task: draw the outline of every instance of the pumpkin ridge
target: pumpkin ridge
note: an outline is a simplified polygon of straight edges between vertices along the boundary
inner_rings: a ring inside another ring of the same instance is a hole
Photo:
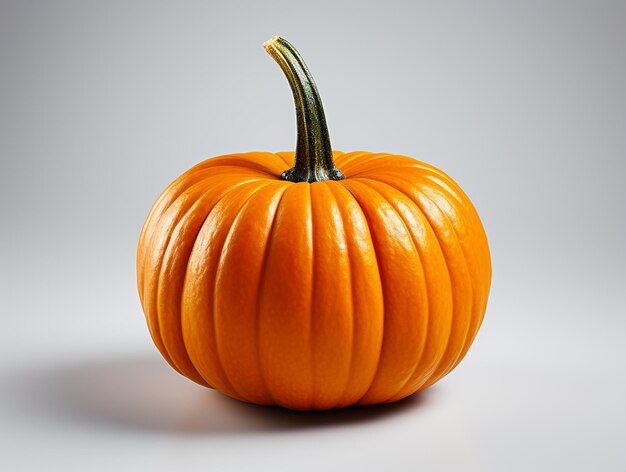
[[[365,151],[350,151],[352,152],[344,153],[338,157],[337,167],[341,166],[343,168],[349,167],[349,166],[353,161],[372,153]]]
[[[234,255],[241,254],[240,237],[246,238],[245,221],[256,221],[255,215],[271,211],[272,206],[278,204],[287,185],[277,179],[255,192],[244,202],[232,223],[225,238],[215,270],[216,275],[213,304],[214,319],[216,326],[217,345],[222,359],[226,359],[223,363],[226,372],[230,372],[229,379],[232,386],[239,391],[241,396],[255,403],[266,403],[271,396],[268,391],[265,381],[261,375],[258,354],[253,355],[252,363],[245,363],[241,369],[249,370],[255,370],[261,385],[262,392],[259,396],[265,399],[254,398],[258,393],[258,389],[252,389],[247,379],[252,376],[246,375],[243,379],[239,374],[239,367],[233,367],[233,353],[223,349],[230,344],[225,340],[235,331],[244,342],[251,341],[254,345],[253,351],[258,353],[258,335],[251,336],[249,332],[244,333],[233,330],[233,326],[228,322],[232,319],[224,314],[224,301],[219,301],[218,292],[228,293],[232,287],[229,283],[228,270],[229,262]],[[253,301],[258,297],[258,283],[261,277],[263,254],[259,271],[259,280],[253,281],[247,280],[244,287],[243,281],[237,280],[237,291],[241,287]],[[255,309],[246,312],[242,319],[254,322],[251,331],[258,332],[258,317]],[[258,238],[266,237],[260,230]],[[239,358],[236,354],[234,362],[239,362]],[[270,216],[272,223],[274,215]]]
[[[196,178],[187,182],[180,176],[169,184],[167,188],[161,194],[151,209],[145,224],[142,230],[142,235],[148,238],[143,242],[140,235],[140,248],[153,245],[154,239],[159,232],[157,228],[166,213],[184,194],[197,187],[204,185],[205,181],[199,176],[195,176]],[[138,267],[138,277],[141,277],[140,294],[142,299],[146,289],[146,276],[145,278],[147,260],[145,250],[142,253],[142,266],[140,272]],[[174,196],[169,195],[171,190],[174,195]],[[171,196],[168,203],[167,196]],[[153,225],[152,218],[156,218]],[[168,246],[166,242],[164,247]]]
[[[180,330],[177,334],[180,336],[178,340],[182,348],[182,353],[189,367],[194,371],[196,375],[206,383],[207,381],[198,370],[191,358],[184,339],[182,323],[182,307],[183,299],[182,294],[184,289],[189,263],[194,244],[193,243],[184,261],[179,261],[180,267],[184,266],[182,273],[182,280],[180,284],[178,310],[177,317]],[[165,247],[164,254],[163,263],[161,267],[158,283],[157,293],[161,293],[161,286],[164,280],[165,261],[172,244],[172,236],[178,232],[181,226],[192,212],[220,186],[214,185],[199,197],[178,222],[172,230],[170,234],[170,239]],[[252,185],[259,181],[255,179],[239,181],[231,185],[222,185],[226,188],[221,189],[219,195],[213,204],[207,210],[203,220],[198,226],[198,229],[193,236],[194,243],[202,227],[208,216],[216,205],[231,192],[237,188],[247,184]],[[169,349],[164,339],[165,346],[174,362],[175,357]],[[191,237],[188,233],[185,237]]]
[[[430,186],[435,186],[443,192],[450,196],[456,202],[460,205],[465,209],[469,211],[470,209],[467,203],[468,198],[463,194],[459,195],[458,189],[455,189],[450,186],[449,183],[435,175],[422,175],[422,180],[428,181]]]
[[[373,176],[365,177],[370,171],[363,172],[353,178],[357,177],[370,178],[377,181],[382,181],[378,177],[388,177],[401,179],[411,185],[415,186],[418,181],[423,185],[437,188],[451,197],[459,206],[463,208],[475,218],[476,212],[465,192],[457,185],[453,181],[445,179],[442,175],[435,172],[428,171],[428,169],[414,168],[409,165],[410,170],[419,169],[419,173],[412,175],[410,182],[407,178],[406,172],[401,172],[397,170],[390,169],[386,170],[380,170],[376,173],[376,177]]]
[[[163,331],[163,326],[164,320],[161,320],[162,316],[159,316],[162,314],[158,307],[158,301],[160,289],[161,286],[165,277],[164,272],[164,262],[171,244],[172,236],[183,220],[198,204],[202,197],[210,193],[210,190],[200,196],[181,217],[172,230],[168,232],[168,240],[164,247],[163,252],[162,261],[159,270],[159,274],[156,285],[157,301],[156,306],[157,322],[159,333]],[[183,369],[179,367],[166,343],[164,338],[162,336],[162,341],[169,357],[176,366],[177,371],[186,376],[186,374],[183,374]],[[185,347],[185,354],[195,374],[202,379],[204,379],[199,373],[189,358],[189,355]],[[184,276],[182,285],[184,287]],[[182,336],[182,325],[181,327],[181,338]]]
[[[256,312],[257,348],[259,363],[259,373],[269,397],[273,403],[278,404],[273,393],[269,383],[264,372],[263,363],[263,355],[261,349],[261,301],[265,284],[265,274],[267,271],[267,262],[269,258],[269,254],[270,240],[276,227],[276,220],[280,206],[287,189],[285,185],[285,189],[281,194],[280,198],[277,203],[272,218],[272,222],[269,229],[263,250],[263,261],[261,264],[261,275],[259,278],[259,287],[257,290],[257,295],[255,311]]]
[[[430,195],[424,194],[424,196],[432,201],[434,205],[439,208],[443,216],[448,222],[452,230],[453,235],[457,240],[463,257],[462,258],[466,269],[469,275],[471,291],[470,290],[471,300],[470,304],[471,306],[469,320],[467,328],[461,344],[461,348],[455,359],[439,378],[442,378],[453,370],[462,360],[466,352],[465,347],[467,344],[468,337],[471,337],[470,332],[471,334],[474,319],[477,318],[476,303],[476,296],[475,292],[478,288],[471,282],[474,282],[473,272],[470,268],[468,263],[465,249],[452,222],[447,215],[441,208],[437,202]]]
[[[385,317],[385,313],[386,311],[384,307],[385,293],[380,272],[380,268],[378,252],[372,238],[372,246],[378,269],[377,270],[381,287],[381,296],[383,304],[383,317],[381,329],[381,339],[380,348],[377,356],[376,367],[374,370],[374,374],[368,386],[360,397],[352,403],[359,404],[362,400],[369,392],[373,385],[377,377],[383,349],[385,331],[384,333]],[[368,232],[371,232],[370,227],[371,227],[369,219],[361,204],[356,196],[348,186],[347,182],[339,181],[338,183],[344,187],[350,193],[361,210],[368,227]]]
[[[191,260],[197,249],[198,241],[214,211],[227,198],[232,198],[235,193],[243,195],[239,208],[241,208],[248,198],[261,188],[271,184],[268,182],[246,182],[240,186],[230,189],[219,200],[207,214],[194,241],[186,267],[181,299],[181,322],[183,337],[185,348],[193,365],[205,381],[218,387],[220,383],[224,385],[220,390],[232,397],[242,400],[244,399],[232,388],[219,358],[215,358],[215,363],[214,370],[210,372],[198,368],[199,359],[194,360],[194,356],[191,355],[188,342],[189,338],[189,328],[184,328],[186,326],[183,315],[188,310],[184,309],[185,295],[187,284],[187,278],[189,271]],[[215,335],[215,330],[213,327],[210,341],[217,355],[217,345]],[[213,375],[218,378],[218,382],[211,381],[203,373],[203,371]],[[213,323],[213,314],[211,309],[209,323]],[[261,186],[258,188],[247,189],[244,187],[252,187],[256,184]]]
[[[168,233],[168,240],[164,246],[163,251],[162,259],[156,284],[157,303],[156,304],[158,325],[159,333],[163,332],[163,325],[166,321],[162,319],[162,310],[159,309],[159,300],[161,289],[165,276],[164,271],[166,270],[165,263],[171,247],[173,234],[176,234],[180,226],[191,213],[195,209],[196,209],[207,195],[212,194],[218,188],[225,187],[219,191],[221,194],[215,202],[207,212],[207,216],[218,203],[232,191],[236,188],[249,183],[257,183],[256,179],[246,180],[229,185],[220,185],[217,183],[200,195],[194,202],[180,217],[177,222]],[[204,379],[190,360],[189,355],[184,343],[184,338],[182,334],[182,326],[181,324],[180,337],[181,345],[184,347],[183,351],[189,365],[199,378]],[[162,335],[162,340],[165,348],[173,363],[177,365],[177,368],[181,373],[184,369],[179,366],[175,358]],[[181,304],[182,302],[182,287],[184,287],[184,281],[186,274],[186,269],[185,269],[181,286]],[[193,244],[184,266],[188,265],[190,255],[193,250]],[[180,310],[177,316],[180,324]],[[199,231],[204,223],[201,223],[198,230]],[[204,182],[199,182],[194,185],[199,185]],[[193,239],[195,240],[197,236],[197,232]]]
[[[274,154],[277,155],[285,164],[289,169],[293,164],[293,159],[291,163],[287,160],[285,154],[292,154],[289,152],[278,152]]]
[[[470,320],[468,331],[463,347],[455,366],[463,359],[473,341],[474,338],[480,328],[482,322],[485,309],[482,304],[478,305],[477,295],[483,292],[481,287],[472,284],[473,289],[472,294],[472,313]],[[480,268],[477,268],[475,263],[470,264],[465,250],[460,242],[462,240],[457,236],[460,244],[468,270],[472,276],[471,279],[473,283],[477,278],[473,276],[474,272],[480,272]],[[462,202],[462,207],[469,213],[463,217],[472,224],[476,225],[475,217],[476,211],[469,207],[470,203]],[[453,195],[450,195],[446,188],[438,184],[434,186],[441,192],[443,199],[450,200],[452,199],[447,197],[457,198]],[[446,217],[454,230],[454,225],[446,215]],[[476,270],[470,270],[471,265]],[[435,205],[438,202],[434,201]],[[465,199],[469,202],[469,199]],[[445,212],[441,212],[445,215]],[[474,234],[472,237],[476,237]]]
[[[172,181],[159,195],[150,210],[141,232],[138,246],[141,247],[148,245],[150,237],[147,242],[145,238],[149,236],[148,233],[153,231],[152,224],[152,218],[156,216],[158,220],[162,215],[182,193],[192,186],[205,180],[204,176],[193,170],[205,164],[213,159],[208,159],[193,167]]]
[[[445,343],[441,345],[439,358],[434,365],[429,376],[426,376],[421,386],[418,387],[418,390],[425,388],[428,386],[440,366],[441,362],[445,357],[446,353],[449,348],[452,332],[456,319],[454,312],[455,301],[454,290],[454,285],[446,254],[443,248],[440,237],[436,229],[431,222],[431,217],[427,211],[425,211],[419,201],[409,194],[405,194],[408,198],[414,202],[424,216],[437,240],[437,242],[441,249],[443,257],[443,261],[445,265],[451,288],[451,313],[450,328],[448,331],[447,339]],[[388,184],[404,194],[403,190],[390,183]],[[412,182],[402,180],[410,185],[412,185]],[[442,211],[437,207],[440,212]]]
[[[362,178],[354,179],[361,182],[370,188],[379,195],[382,199],[388,203],[404,226],[406,232],[409,236],[414,251],[417,255],[423,276],[424,290],[426,308],[425,313],[420,315],[425,315],[425,325],[422,343],[419,353],[410,372],[404,380],[400,381],[401,387],[381,403],[385,403],[396,396],[405,389],[413,377],[422,360],[427,343],[428,337],[428,332],[431,325],[430,320],[430,306],[427,271],[424,268],[423,255],[415,241],[415,238],[403,214],[398,210],[397,205],[374,185],[380,185],[400,194],[409,201],[414,204],[411,199],[398,189],[384,182],[366,178]]]
[[[263,251],[263,256],[259,273],[260,273],[260,285],[257,290],[255,309],[256,318],[255,323],[257,335],[256,336],[256,345],[258,364],[259,376],[261,379],[262,384],[271,402],[276,404],[276,402],[263,372],[261,351],[260,346],[261,333],[260,332],[260,314],[262,287],[267,265],[267,261],[269,257],[269,241],[274,230],[279,207],[288,186],[284,186],[275,207],[272,217],[272,221],[269,228]]]
[[[218,277],[216,276],[213,282],[212,292],[213,290],[212,302],[213,306],[211,310],[212,312],[211,322],[213,323],[213,330],[216,359],[217,364],[219,365],[224,375],[224,379],[228,384],[236,395],[241,398],[245,398],[237,390],[231,381],[221,359],[218,338],[218,333],[216,321],[216,299],[215,292],[217,288]],[[268,183],[267,185],[263,185],[253,190],[251,194],[243,201],[241,206],[239,207],[224,239],[216,264],[216,274],[222,263],[222,259],[224,252],[224,248],[228,241],[236,221],[240,216],[243,210],[254,195],[262,189],[272,184]]]
[[[468,327],[464,336],[464,340],[460,345],[459,353],[455,361],[453,361],[450,368],[444,370],[445,373],[440,375],[433,379],[432,375],[424,379],[418,389],[419,390],[427,387],[449,373],[462,359],[463,351],[467,345],[467,336],[472,330],[472,319],[474,319],[474,287],[470,282],[472,301],[472,309],[469,318]],[[464,250],[454,226],[446,214],[436,202],[428,196],[427,192],[420,191],[424,198],[428,198],[438,209],[441,214],[446,220],[456,240],[461,251],[467,272],[471,281],[473,282],[472,272],[467,264],[466,254]],[[410,185],[414,185],[414,183],[400,177],[399,178]],[[445,188],[439,185],[436,186],[443,192],[445,192]],[[433,367],[432,372],[435,373],[439,365]],[[434,233],[438,238],[438,235],[434,228],[431,227]],[[444,260],[447,265],[447,259],[444,253]],[[445,356],[445,352],[440,360],[441,361]],[[462,205],[463,209],[467,209],[467,207]],[[419,209],[418,203],[414,202]],[[425,213],[420,209],[423,215]],[[478,325],[475,331],[480,327]],[[424,218],[428,218],[426,214]],[[450,278],[449,269],[448,274]],[[432,187],[432,184],[428,184]],[[431,189],[427,187],[429,191]],[[452,286],[451,278],[450,282]]]
[[[183,189],[168,203],[163,206],[159,211],[159,213],[154,215],[156,218],[154,226],[150,228],[147,242],[148,246],[152,246],[155,240],[161,232],[158,228],[162,225],[162,220],[167,213],[182,197],[191,198],[190,194],[206,185],[206,180],[199,179]],[[172,220],[170,231],[167,232],[166,238],[160,252],[158,265],[159,277],[165,253],[170,240],[172,231],[194,205],[195,201],[185,210],[177,210]],[[142,274],[143,294],[145,294],[148,281],[145,268],[149,259],[144,251],[143,256],[143,269]],[[162,342],[160,333],[161,329],[157,315],[155,327],[160,341]],[[216,186],[221,182],[217,182],[209,187],[212,188]],[[201,198],[205,192],[195,198]],[[156,298],[152,303],[156,306]],[[171,186],[178,181],[174,181],[170,186]],[[158,284],[158,275],[157,277],[157,286]],[[158,292],[153,296],[156,297]],[[144,297],[142,294],[142,302]]]
[[[310,182],[291,183],[280,180],[286,183],[286,189],[278,206],[271,232],[268,236],[259,301],[259,344],[261,364],[268,388],[277,404],[292,409],[302,410],[311,403],[312,371],[310,355],[310,294],[312,287],[312,260],[309,246],[311,241],[310,196]]]
[[[448,223],[455,238],[456,238],[460,248],[464,265],[469,275],[471,289],[469,292],[471,299],[470,306],[471,304],[469,320],[460,347],[459,353],[457,353],[453,361],[451,361],[447,367],[441,372],[437,378],[433,378],[425,384],[425,387],[432,385],[436,381],[444,377],[453,370],[456,365],[462,360],[461,355],[466,342],[471,327],[471,323],[474,313],[475,296],[474,295],[474,288],[471,282],[472,278],[472,274],[467,264],[467,260],[463,246],[460,242],[456,230],[445,213],[433,199],[424,193],[424,197],[432,201],[435,206],[439,209],[444,218]]]
[[[423,255],[415,241],[415,237],[408,224],[404,216],[399,210],[394,202],[371,184],[374,183],[388,188],[395,192],[399,193],[415,206],[417,211],[422,212],[408,196],[398,189],[387,183],[367,178],[352,179],[361,181],[384,199],[393,209],[404,226],[411,240],[412,245],[420,263],[424,279],[426,303],[425,320],[425,331],[420,352],[414,363],[414,365],[410,372],[402,383],[400,388],[381,403],[386,403],[403,391],[411,381],[422,361],[429,336],[429,331],[431,327],[430,314],[431,304],[429,298],[429,288],[428,273],[424,268]]]
[[[184,376],[172,358],[161,335],[161,324],[159,319],[158,298],[158,287],[161,269],[165,252],[171,237],[171,230],[166,233],[166,239],[159,253],[158,260],[158,268],[159,274],[156,278],[156,289],[154,286],[150,297],[146,297],[147,285],[149,281],[149,276],[146,276],[146,266],[150,258],[144,253],[143,258],[142,285],[143,285],[142,296],[142,306],[147,305],[148,309],[144,309],[145,314],[151,336],[155,344],[167,362],[178,372]],[[173,205],[185,194],[190,192],[192,188],[198,188],[202,183],[200,180],[190,186],[186,187],[174,198],[168,203],[164,204],[160,211],[154,215],[156,218],[155,225],[149,230],[150,234],[147,234],[147,243],[149,247],[153,246],[155,240],[159,235],[158,227],[160,222]],[[172,226],[173,229],[192,206],[193,204],[187,210],[181,211],[179,215],[173,215],[176,222]],[[167,195],[167,188],[162,195]],[[170,186],[178,180],[177,178]]]
[[[455,228],[453,223],[450,219],[445,211],[443,211],[437,201],[432,198],[433,190],[436,189],[446,201],[458,200],[457,196],[451,193],[443,186],[438,182],[428,179],[428,184],[421,193],[427,198],[436,206],[447,221],[458,242],[459,246],[461,250],[467,271],[470,275],[472,292],[471,313],[469,319],[468,329],[460,352],[450,371],[462,360],[479,329],[482,322],[484,311],[484,307],[477,305],[476,294],[482,292],[481,288],[474,284],[476,278],[473,273],[480,270],[474,264],[470,264],[476,269],[472,271],[468,262],[467,254]],[[476,224],[476,212],[469,200],[469,198],[462,193],[466,200],[460,202],[461,208],[466,211],[464,219],[472,224]],[[403,181],[410,183],[401,176],[397,176]]]
[[[448,361],[448,365],[440,372],[436,372],[441,366],[441,362],[446,356],[450,348],[450,342],[451,336],[449,337],[444,354],[434,372],[433,375],[421,388],[426,388],[449,373],[453,369],[464,344],[470,324],[468,321],[468,325],[463,336],[463,340],[460,344],[461,348],[454,358]],[[446,215],[432,198],[422,192],[421,193],[422,196],[430,201],[438,210],[447,224],[451,231],[451,234],[456,241],[460,249],[466,271],[470,280],[470,288],[469,293],[473,301],[473,287],[471,283],[471,273],[467,266],[467,262],[465,258],[464,251],[457,234],[456,231]],[[453,325],[458,321],[453,312]],[[447,257],[444,250],[444,257],[447,263]],[[473,312],[470,309],[470,320]],[[435,234],[439,237],[436,230]],[[455,283],[451,285],[454,287]]]
[[[211,163],[217,162],[215,158],[208,158],[194,165],[179,176],[179,179],[190,175],[201,169],[203,169],[211,167]],[[228,158],[241,159],[244,153],[232,153],[230,154],[226,154],[216,157],[223,158]]]
[[[354,404],[365,395],[375,377],[382,343],[384,320],[384,305],[381,276],[371,232],[363,210],[351,191],[346,187],[350,180],[346,179],[345,183],[328,183],[339,203],[339,208],[345,229],[346,241],[350,250],[349,268],[350,272],[352,314],[351,323],[350,377],[338,407],[343,407]],[[371,305],[360,295],[363,290],[368,292],[377,285],[373,293],[376,300],[375,305]],[[378,344],[378,352],[371,348]],[[379,309],[370,311],[374,306]],[[367,273],[367,279],[362,278]]]
[[[364,176],[369,176],[371,177],[381,175],[399,175],[406,176],[407,172],[415,172],[417,177],[421,177],[425,175],[433,175],[443,179],[449,184],[458,187],[451,178],[440,172],[435,168],[425,164],[418,160],[406,157],[406,161],[398,164],[392,167],[388,165],[380,165],[372,166],[377,163],[375,160],[368,162],[368,166],[365,166],[350,176],[353,178]],[[389,155],[389,157],[405,157],[403,156]],[[409,159],[413,162],[408,162]]]
[[[354,271],[353,266],[353,258],[351,244],[349,243],[344,221],[344,211],[337,198],[335,193],[337,184],[331,184],[330,181],[327,185],[330,194],[335,202],[342,220],[344,239],[346,246],[346,257],[348,261],[347,269],[348,273],[347,281],[350,285],[351,327],[351,332],[350,347],[348,350],[350,357],[348,363],[348,367],[346,381],[343,390],[333,408],[343,405],[349,389],[352,376],[354,359],[354,341],[355,335],[354,304],[354,285],[352,281],[352,275]]]
[[[274,153],[266,152],[249,152],[243,153],[231,154],[208,158],[189,169],[178,178],[188,178],[198,173],[208,171],[220,167],[226,167],[230,166],[258,171],[275,177],[279,166],[278,162],[274,160],[268,161],[267,159],[256,159],[261,153],[264,158],[276,156]],[[271,167],[277,167],[273,170]]]
[[[355,174],[355,168],[357,174],[359,171],[358,169],[364,166],[367,166],[380,160],[386,158],[391,157],[395,157],[391,154],[383,152],[375,153],[368,152],[361,155],[354,159],[351,159],[344,167],[351,176],[352,179]]]

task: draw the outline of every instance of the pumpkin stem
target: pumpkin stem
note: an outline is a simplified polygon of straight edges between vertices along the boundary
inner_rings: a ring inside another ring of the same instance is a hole
[[[314,81],[305,63],[295,48],[287,41],[279,36],[275,36],[263,44],[266,50],[280,66],[287,78],[292,91],[295,103],[297,123],[297,140],[294,166],[281,175],[281,179],[296,182],[317,182],[327,180],[340,180],[346,178],[343,174],[334,164],[331,145],[321,98]]]

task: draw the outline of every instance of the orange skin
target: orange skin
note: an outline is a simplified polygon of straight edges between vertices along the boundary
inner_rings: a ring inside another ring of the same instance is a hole
[[[485,313],[491,278],[491,263],[486,235],[471,201],[450,177],[432,166],[404,156],[363,152],[342,153],[333,151],[334,161],[347,179],[296,183],[280,180],[280,174],[293,165],[294,153],[254,153],[220,156],[198,164],[171,183],[152,208],[140,236],[137,260],[139,294],[153,341],[169,364],[184,376],[239,400],[266,405],[275,404],[298,410],[325,409],[396,401],[430,386],[451,371],[465,356],[477,333]]]

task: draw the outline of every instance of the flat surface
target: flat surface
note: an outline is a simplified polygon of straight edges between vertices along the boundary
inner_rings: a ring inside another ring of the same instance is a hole
[[[626,37],[624,4],[604,2],[436,2],[316,2],[316,9],[269,2],[236,4],[133,2],[2,2],[0,16],[1,87],[0,286],[0,470],[468,470],[626,471],[626,324],[625,175],[626,167]],[[169,181],[200,160],[227,152],[293,149],[295,122],[287,82],[260,45],[274,34],[282,34],[300,49],[316,79],[325,103],[335,149],[363,149],[411,155],[445,170],[468,192],[483,219],[490,241],[495,271],[486,319],[474,345],[458,369],[433,387],[397,404],[320,413],[301,413],[242,404],[187,381],[167,366],[151,343],[135,291],[134,254],[139,231],[152,202]]]

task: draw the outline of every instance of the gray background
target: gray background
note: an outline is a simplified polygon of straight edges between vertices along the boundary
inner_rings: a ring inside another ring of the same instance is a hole
[[[625,290],[626,52],[626,2],[309,2],[3,2],[0,12],[1,83],[0,288],[1,333],[0,352],[0,470],[147,470],[279,470],[289,466],[309,470],[626,470]],[[241,404],[185,380],[166,366],[149,339],[135,289],[134,256],[140,228],[154,199],[171,180],[201,159],[229,152],[294,149],[295,119],[287,82],[260,44],[277,33],[291,40],[306,58],[324,98],[334,148],[346,151],[360,149],[408,154],[444,169],[467,191],[481,214],[490,240],[494,269],[493,288],[484,325],[465,362],[432,389],[395,405],[308,415]]]

